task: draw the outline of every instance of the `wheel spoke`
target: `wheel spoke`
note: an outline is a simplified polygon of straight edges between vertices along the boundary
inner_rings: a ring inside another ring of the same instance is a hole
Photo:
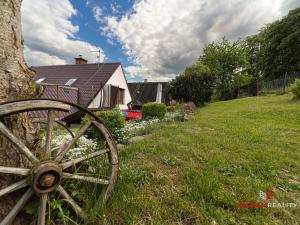
[[[1,190],[0,191],[0,197],[1,197],[9,193],[13,192],[22,188],[28,186],[27,179],[24,179],[11,185]]]
[[[4,167],[0,166],[0,173],[8,174],[12,174],[19,175],[27,176],[30,170],[31,169],[23,168],[8,167]]]
[[[40,225],[45,225],[46,211],[47,204],[48,194],[41,194],[40,199],[39,209],[38,214],[38,219],[37,224]]]
[[[32,195],[33,194],[33,190],[31,188],[29,189],[28,189],[26,193],[21,197],[17,203],[5,218],[1,221],[0,225],[8,225],[12,224],[12,223],[17,215],[22,209],[28,201]]]
[[[70,149],[77,141],[86,131],[91,125],[91,122],[89,122],[83,126],[75,136],[69,143],[66,143],[61,146],[64,146],[60,150],[55,160],[59,162],[62,160],[65,155]]]
[[[111,150],[111,156],[110,154],[111,159],[111,163],[114,165],[118,164],[117,149],[117,148],[115,144],[114,140],[111,134],[104,125],[99,123],[95,121],[92,122],[92,123],[101,133],[105,138],[106,141],[108,145],[110,150]]]
[[[83,161],[85,161],[96,157],[106,153],[110,151],[109,149],[105,149],[103,150],[97,151],[81,157],[67,162],[61,164],[62,168],[65,169],[69,167],[77,164]]]
[[[56,189],[56,190],[63,196],[68,203],[73,209],[78,216],[82,219],[84,219],[84,214],[82,210],[72,198],[65,190],[61,185]]]
[[[92,177],[83,176],[66,173],[63,173],[63,178],[70,179],[78,180],[83,181],[99,184],[105,184],[105,185],[109,184],[109,180],[103,179]]]
[[[55,115],[53,110],[48,110],[47,126],[46,135],[45,151],[45,155],[46,159],[50,159],[51,157],[51,145],[53,129],[54,124],[55,120]]]
[[[16,147],[18,151],[25,155],[31,162],[39,162],[39,160],[33,154],[25,145],[25,144],[14,135],[1,121],[0,123],[0,131],[6,138],[10,140],[12,144]]]

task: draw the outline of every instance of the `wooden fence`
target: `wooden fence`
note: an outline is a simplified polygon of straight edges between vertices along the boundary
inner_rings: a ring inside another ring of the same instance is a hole
[[[285,75],[282,77],[281,78],[269,81],[262,81],[257,83],[257,87],[259,92],[262,91],[281,91],[285,92],[290,84],[294,82],[296,78],[300,78],[300,74],[293,74],[291,75]]]
[[[255,96],[259,94],[259,93],[268,92],[283,92],[287,91],[289,85],[293,83],[294,82],[296,78],[300,78],[300,73],[295,73],[297,74],[285,75],[280,78],[269,81],[266,81],[254,82],[248,85],[239,88],[238,93],[239,96]]]

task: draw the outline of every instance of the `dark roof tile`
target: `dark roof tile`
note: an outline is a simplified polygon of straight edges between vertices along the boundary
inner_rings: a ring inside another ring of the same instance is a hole
[[[131,95],[134,100],[137,100],[143,102],[141,103],[154,102],[156,101],[157,89],[159,83],[161,83],[163,91],[162,92],[162,100],[163,102],[166,101],[167,96],[168,86],[169,83],[165,82],[141,82],[139,83],[128,83],[128,87]]]
[[[31,68],[36,71],[37,75],[37,79],[41,78],[45,78],[43,83],[64,85],[68,80],[74,78],[78,79],[70,86],[78,88],[78,104],[83,107],[87,107],[92,100],[95,96],[106,83],[120,65],[120,63],[102,63],[98,64],[85,64],[63,65],[44,66],[36,67]]]

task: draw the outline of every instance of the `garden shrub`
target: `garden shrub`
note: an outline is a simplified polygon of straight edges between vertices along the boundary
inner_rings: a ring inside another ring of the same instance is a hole
[[[167,111],[167,109],[166,105],[162,103],[151,102],[143,105],[142,110],[142,117],[145,118],[154,118],[163,119]]]
[[[172,112],[176,111],[176,106],[167,106],[167,112]]]
[[[192,101],[198,106],[210,101],[213,93],[215,81],[215,77],[213,76],[208,68],[202,65],[196,65],[196,64],[187,68],[183,74],[177,77],[171,82],[170,87],[170,92],[173,99],[183,102],[188,102]]]
[[[293,93],[294,97],[294,98],[299,99],[300,99],[300,79],[296,78],[295,82],[294,83],[290,85],[289,90]]]
[[[111,132],[116,142],[121,143],[123,139],[123,135],[121,131],[121,130],[125,125],[125,118],[119,112],[113,111],[99,111],[95,113],[95,114]],[[94,128],[91,129],[90,128],[87,132],[88,137],[93,139],[97,138],[98,140],[99,136]],[[82,123],[85,124],[89,119],[86,115],[82,120]]]
[[[167,106],[167,112],[174,112],[180,110],[181,106],[181,103],[179,103],[175,101],[176,103],[172,105]]]

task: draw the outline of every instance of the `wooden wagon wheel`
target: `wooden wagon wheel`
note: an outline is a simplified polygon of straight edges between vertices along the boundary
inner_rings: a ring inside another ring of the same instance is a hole
[[[75,136],[71,129],[61,121],[59,120],[54,120],[54,122],[64,129],[70,134],[73,139]],[[48,121],[42,120],[34,120],[31,122],[36,123],[45,124],[47,127]]]
[[[44,225],[46,221],[47,202],[53,193],[58,193],[59,196],[65,199],[69,206],[75,213],[78,217],[84,220],[85,216],[84,212],[63,186],[65,180],[69,180],[77,182],[85,182],[97,185],[103,185],[101,199],[99,199],[102,203],[107,201],[111,194],[117,179],[118,169],[118,161],[116,145],[110,132],[101,122],[96,116],[87,110],[71,103],[60,101],[45,99],[34,99],[30,100],[18,101],[0,104],[0,118],[19,113],[43,110],[47,112],[47,127],[45,135],[45,144],[42,151],[37,154],[35,154],[23,142],[12,133],[4,123],[0,121],[0,133],[12,143],[17,151],[25,156],[31,163],[31,168],[16,168],[0,166],[0,173],[22,176],[23,179],[0,190],[0,197],[15,191],[23,189],[26,190],[25,194],[21,197],[5,218],[1,221],[0,225],[8,225],[12,223],[18,214],[34,195],[39,197],[39,206],[36,220],[38,225]],[[72,139],[61,145],[59,151],[54,153],[51,146],[53,135],[53,129],[56,112],[68,112],[75,108],[90,116],[90,120],[82,126]],[[78,140],[91,128],[96,130],[102,137],[107,147],[103,149],[97,150],[73,159],[67,159],[67,155]],[[105,172],[107,177],[103,178],[79,174],[75,171],[69,169],[91,160],[97,159],[100,157],[107,157],[109,164]]]

